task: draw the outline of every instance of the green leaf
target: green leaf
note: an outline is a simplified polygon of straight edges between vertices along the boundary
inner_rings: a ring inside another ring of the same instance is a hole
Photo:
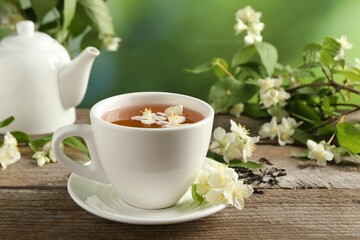
[[[261,61],[265,67],[265,68],[267,72],[268,76],[270,76],[273,74],[278,58],[278,54],[276,48],[272,45],[268,43],[264,42],[260,42],[255,44],[256,49],[260,57]]]
[[[307,45],[304,48],[303,52],[303,56],[304,64],[312,64],[317,63],[319,62],[320,52],[320,51],[322,47],[320,44],[315,43],[311,43]]]
[[[61,43],[65,41],[69,34],[69,30],[68,29],[74,17],[76,9],[76,0],[64,0],[63,15],[63,21],[61,30],[56,32],[56,39]]]
[[[227,163],[224,160],[222,155],[209,151],[208,150],[206,157],[214,160],[221,163]]]
[[[354,81],[360,81],[360,73],[354,71],[338,70],[334,70],[335,75],[336,74],[340,74],[344,76],[344,77]]]
[[[213,67],[212,63],[206,63],[199,65],[192,69],[183,69],[187,72],[193,73],[196,74],[207,72],[213,69]]]
[[[222,80],[226,75],[226,71],[228,71],[228,68],[229,66],[226,60],[221,58],[214,58],[212,61],[214,75],[215,74],[219,80]]]
[[[71,22],[69,28],[70,34],[74,37],[75,37],[82,34],[86,29],[90,20],[89,18],[84,11],[84,10],[82,6],[78,4],[76,7],[76,13]]]
[[[63,43],[66,39],[67,38],[69,33],[68,29],[61,29],[61,30],[56,32],[56,40],[61,43]]]
[[[333,134],[334,132],[335,134],[335,128],[329,125],[324,125],[326,126],[323,126],[317,129],[317,134],[320,136],[328,136]]]
[[[292,153],[291,156],[295,158],[307,158],[308,156],[308,149],[305,149],[305,150],[298,152]]]
[[[50,142],[52,138],[52,135],[48,135],[46,136],[45,136],[41,138],[33,140],[30,142],[29,143],[30,148],[35,152],[37,151],[41,151],[43,147],[46,143]]]
[[[263,164],[258,163],[250,161],[244,162],[241,160],[231,160],[228,164],[229,167],[243,167],[251,169],[258,169],[263,167]],[[212,159],[218,162],[227,164],[224,160],[222,155],[209,151],[208,150],[207,157]]]
[[[75,0],[64,0],[63,18],[63,22],[62,29],[66,29],[70,26],[71,22],[75,16],[76,6],[77,1]]]
[[[16,119],[12,116],[10,117],[9,117],[4,120],[0,121],[0,128],[6,127],[7,126],[15,120]]]
[[[83,49],[87,47],[88,46],[92,46],[98,48],[100,48],[102,43],[101,42],[98,38],[98,36],[97,32],[93,31],[89,31],[83,38],[81,42],[81,49]]]
[[[35,13],[37,18],[37,22],[41,22],[45,15],[50,11],[57,5],[58,1],[59,0],[30,0],[31,4],[32,7]]]
[[[263,164],[262,164],[255,162],[250,161],[244,162],[241,160],[231,160],[229,163],[229,167],[242,167],[250,169],[259,169],[263,167]]]
[[[251,117],[254,118],[261,118],[268,117],[269,115],[265,109],[260,107],[260,105],[256,103],[244,103],[244,113],[245,113]]]
[[[256,51],[256,47],[255,49],[254,45],[249,45],[242,48],[235,53],[232,59],[231,65],[234,66],[238,65],[243,64],[249,61],[252,57]]]
[[[193,184],[191,188],[192,197],[197,204],[200,205],[204,200],[205,199],[196,192],[197,184]]]
[[[320,63],[325,66],[330,67],[333,65],[337,64],[337,61],[334,60],[334,58],[338,53],[341,47],[340,43],[338,43],[335,39],[328,37],[326,37],[323,42],[322,49],[321,47],[320,54]]]
[[[88,149],[86,145],[87,144],[85,144],[77,138],[75,137],[68,137],[64,139],[62,143],[64,143],[63,144],[78,150],[84,153],[89,157],[90,157]]]
[[[236,79],[230,78],[225,78],[225,79],[216,83],[211,87],[209,97],[210,102],[214,108],[215,112],[221,112],[225,110],[229,107],[234,105],[240,102],[245,102],[254,96],[258,91],[260,87],[256,84],[250,83],[237,81]]]
[[[336,113],[338,112],[333,111],[332,107],[330,105],[331,97],[329,96],[324,98],[323,98],[321,107],[323,111],[326,115],[331,117],[334,116],[339,116],[342,114]]]
[[[290,104],[290,110],[299,117],[305,121],[310,120],[309,123],[313,124],[317,124],[321,122],[321,119],[312,107],[308,106],[307,103],[298,99],[297,99]]]
[[[298,142],[302,144],[306,145],[307,140],[309,139],[313,139],[314,137],[312,135],[305,131],[299,128],[297,128],[296,127],[295,132],[292,136],[294,140],[295,139]]]
[[[90,23],[98,33],[105,33],[111,35],[115,35],[115,29],[114,31],[113,21],[108,7],[105,1],[101,0],[77,0],[78,4],[82,5],[83,8],[85,12],[89,18],[91,22]]]
[[[247,62],[242,64],[239,64],[235,70],[236,70],[236,77],[238,80],[242,80],[245,81],[249,79],[255,79],[264,78],[267,76],[266,71],[263,65],[260,63],[252,61]]]
[[[348,149],[352,152],[358,154],[356,153],[360,153],[360,130],[354,126],[355,125],[348,123],[342,122],[337,124],[336,125],[337,132],[336,136],[340,147],[343,147]]]
[[[18,131],[12,131],[11,133],[16,139],[18,143],[30,143],[32,140],[30,136],[26,133]]]

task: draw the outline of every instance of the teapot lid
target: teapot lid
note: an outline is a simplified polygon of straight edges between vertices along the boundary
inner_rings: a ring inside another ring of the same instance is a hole
[[[27,48],[27,49],[32,48],[40,48],[49,46],[56,41],[48,35],[44,33],[38,32],[35,31],[35,27],[33,22],[28,20],[23,21],[19,21],[16,25],[16,33],[13,34],[6,37],[0,42],[0,46],[13,49],[16,48],[22,49]]]

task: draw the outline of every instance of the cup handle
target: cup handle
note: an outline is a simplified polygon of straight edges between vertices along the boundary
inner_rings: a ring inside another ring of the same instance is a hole
[[[52,149],[56,160],[58,161],[66,168],[78,175],[92,180],[104,183],[110,183],[106,176],[101,166],[96,149],[92,130],[91,125],[85,124],[76,124],[62,127],[55,131],[52,138]],[[71,136],[75,136],[82,137],[85,141],[89,150],[90,154],[91,160],[89,165],[85,165],[77,163],[64,154],[61,147],[61,143],[65,138]]]

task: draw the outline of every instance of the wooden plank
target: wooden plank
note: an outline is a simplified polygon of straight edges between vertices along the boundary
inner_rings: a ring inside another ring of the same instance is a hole
[[[265,158],[273,164],[272,166],[267,165],[263,168],[270,168],[274,167],[286,170],[286,176],[276,178],[279,182],[278,187],[285,188],[347,188],[360,189],[360,169],[359,165],[345,164],[338,165],[334,163],[329,164],[325,167],[318,166],[314,160],[304,159],[299,159],[291,157],[291,154],[303,150],[301,147],[287,146],[259,145],[256,150],[252,158],[255,161],[261,158]],[[269,187],[269,185],[260,185],[264,187]]]
[[[75,204],[68,195],[66,189],[61,188],[52,190],[22,189],[15,190],[9,189],[0,189],[0,239],[13,239],[20,236],[24,239],[46,238],[54,236],[64,239],[82,238],[91,239],[175,239],[270,239],[360,239],[360,233],[360,191],[346,189],[342,190],[314,189],[290,190],[278,189],[266,190],[263,195],[256,194],[246,200],[246,206],[244,210],[240,211],[230,207],[212,216],[194,221],[173,225],[151,226],[130,225],[102,219],[87,212]]]

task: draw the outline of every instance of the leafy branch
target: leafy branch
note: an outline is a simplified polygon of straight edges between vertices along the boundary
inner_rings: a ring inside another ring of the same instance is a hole
[[[360,135],[360,128],[358,123],[343,123],[345,116],[360,110],[360,106],[356,102],[360,95],[359,83],[360,79],[360,65],[355,65],[345,59],[345,50],[351,49],[352,45],[345,36],[336,39],[326,36],[322,44],[316,43],[307,44],[303,50],[303,64],[295,68],[279,64],[277,49],[272,45],[262,40],[260,33],[265,26],[260,20],[261,14],[255,12],[252,7],[248,6],[239,10],[236,16],[236,34],[247,30],[247,34],[244,39],[245,44],[236,51],[231,61],[231,65],[224,59],[215,58],[209,63],[187,70],[196,74],[211,71],[215,74],[219,81],[214,83],[209,92],[209,100],[216,113],[225,112],[250,115],[250,117],[267,119],[271,118],[271,122],[264,123],[258,133],[263,137],[277,138],[280,145],[295,143],[310,146],[309,157],[315,156],[314,152],[317,146],[324,151],[316,156],[324,156],[318,164],[322,165],[330,158],[347,153],[353,157],[360,159],[359,153],[360,139],[352,137]],[[236,108],[238,104],[243,104],[243,108]],[[308,142],[312,139],[321,143]],[[332,141],[324,141],[328,138]]]

